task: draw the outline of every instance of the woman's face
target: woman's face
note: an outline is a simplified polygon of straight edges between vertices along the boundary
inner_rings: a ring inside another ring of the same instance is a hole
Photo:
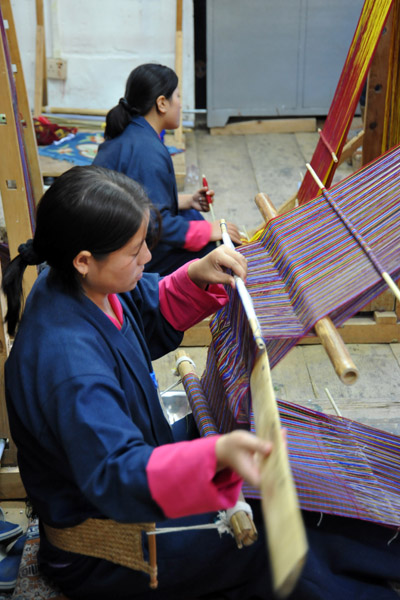
[[[90,297],[94,294],[107,295],[113,293],[121,293],[133,290],[142,276],[145,264],[151,259],[151,254],[146,243],[146,237],[149,219],[147,214],[136,234],[121,248],[109,254],[106,258],[99,260],[92,258],[88,266],[88,270],[86,276],[83,280],[83,286],[87,295]]]
[[[166,100],[167,106],[167,110],[165,115],[164,129],[175,129],[179,127],[180,122],[181,104],[179,88],[177,87],[174,91],[169,100]]]

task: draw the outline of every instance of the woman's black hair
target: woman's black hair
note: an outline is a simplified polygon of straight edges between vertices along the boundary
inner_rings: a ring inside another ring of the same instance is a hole
[[[51,267],[50,274],[51,278],[60,282],[68,293],[75,294],[81,291],[80,278],[73,264],[73,260],[81,250],[87,250],[98,260],[124,246],[138,231],[147,213],[154,210],[142,186],[126,175],[108,169],[92,166],[75,167],[62,174],[44,194],[38,205],[34,238],[19,247],[19,254],[10,262],[3,275],[2,287],[7,299],[8,312],[5,318],[10,336],[14,333],[20,317],[22,302],[22,280],[26,266],[45,262]],[[155,211],[157,222],[157,233],[159,236],[160,222],[159,214]]]
[[[157,97],[164,95],[169,100],[178,85],[178,78],[175,72],[167,66],[152,63],[148,63],[139,66],[132,71],[129,76],[126,84],[125,95],[114,108],[109,111],[106,118],[105,139],[113,139],[122,133],[131,120],[132,116],[137,115],[145,116],[156,104]]]

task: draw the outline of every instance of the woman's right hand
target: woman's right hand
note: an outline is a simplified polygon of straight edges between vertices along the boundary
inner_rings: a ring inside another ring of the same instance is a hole
[[[228,467],[234,471],[251,485],[259,489],[261,481],[261,469],[262,461],[271,453],[272,447],[271,443],[261,439],[249,432],[244,430],[235,430],[221,436],[217,441],[215,449],[217,458],[217,472]]]
[[[234,224],[230,222],[226,222],[227,231],[233,243],[238,245],[242,244],[240,236],[240,233],[238,229]],[[216,241],[222,239],[222,234],[221,230],[220,221],[215,221],[211,223],[211,227],[212,225],[210,241]]]

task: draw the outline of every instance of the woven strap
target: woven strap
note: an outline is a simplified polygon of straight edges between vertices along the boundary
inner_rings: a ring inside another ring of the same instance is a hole
[[[142,547],[142,532],[152,531],[156,528],[153,523],[127,524],[120,523],[107,519],[98,519],[90,518],[77,526],[61,529],[52,527],[43,523],[46,536],[50,543],[62,550],[102,559],[136,570],[142,571],[150,575],[150,587],[157,587],[157,572],[155,542],[155,535],[149,536],[149,563],[144,559]]]

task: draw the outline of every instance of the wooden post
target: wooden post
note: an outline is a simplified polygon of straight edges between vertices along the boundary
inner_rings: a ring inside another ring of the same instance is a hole
[[[27,186],[32,184],[32,195],[36,202],[41,195],[43,187],[38,160],[36,143],[18,48],[10,0],[0,0],[0,24],[2,32],[2,39],[0,45],[0,104],[1,108],[0,125],[0,192],[2,200],[11,259],[17,254],[19,244],[32,237],[32,219],[27,202],[28,194]],[[17,468],[16,449],[11,439],[5,402],[4,373],[4,364],[9,352],[9,341],[3,325],[0,330],[0,436],[9,439],[9,447],[3,454],[0,472],[1,498],[22,498],[26,496]],[[36,277],[36,269],[30,266],[26,272],[24,291],[28,293]],[[4,323],[4,300],[2,298],[0,314],[1,322]],[[24,153],[24,161],[21,154]]]
[[[19,114],[15,115],[13,101],[7,67],[5,49],[1,43],[0,52],[0,101],[2,109],[2,121],[0,125],[1,152],[0,169],[0,189],[8,237],[10,253],[12,259],[17,253],[19,244],[32,237],[32,230],[29,211],[27,204],[27,193],[26,186],[19,148],[19,139],[16,119],[20,118]],[[27,275],[32,285],[36,276],[31,268]],[[5,1],[1,0],[1,7]]]
[[[388,149],[384,143],[384,133],[386,102],[390,73],[390,51],[393,37],[395,33],[395,27],[399,27],[399,23],[394,23],[394,2],[389,13],[387,21],[376,50],[368,75],[364,123],[364,134],[362,150],[362,165],[368,164]],[[390,290],[386,290],[374,301],[370,303],[364,310],[374,311],[379,305],[385,303],[390,306],[389,310],[395,310],[397,303]]]
[[[43,106],[47,105],[48,101],[47,84],[47,66],[46,55],[45,32],[44,12],[43,5],[43,0],[36,0],[36,12],[37,28],[41,27],[44,32],[40,34],[42,37],[42,48],[41,73],[42,73],[40,82],[41,86],[41,92],[40,96],[41,100],[41,111],[43,110]],[[38,62],[38,55],[36,55],[36,59]],[[35,110],[35,114],[38,114]],[[36,94],[36,87],[35,92]],[[36,66],[37,69],[37,63]]]
[[[382,148],[385,108],[386,92],[388,84],[389,68],[389,54],[394,25],[393,22],[393,6],[390,10],[386,25],[383,31],[370,67],[367,84],[364,131],[362,158],[362,165],[367,164],[379,156],[386,150]]]
[[[41,115],[43,108],[43,84],[44,72],[43,68],[44,50],[44,29],[42,25],[38,25],[36,29],[36,53],[35,76],[35,83],[34,106],[34,116],[38,116]]]
[[[18,102],[18,109],[23,126],[22,128],[25,148],[35,204],[37,204],[43,193],[43,182],[39,164],[36,138],[28,98],[16,34],[14,21],[11,7],[10,0],[0,0],[0,6],[3,19],[8,21],[8,26],[7,35],[9,51],[14,70],[14,77]],[[8,88],[10,86],[8,81]]]
[[[184,0],[177,0],[176,5],[176,24],[175,47],[175,71],[179,79],[178,85],[181,98],[182,98],[182,74],[183,70],[182,65],[182,58],[183,36],[182,28],[183,8],[182,4]],[[179,127],[175,130],[174,135],[175,140],[178,144],[183,142],[182,112],[181,114]]]

